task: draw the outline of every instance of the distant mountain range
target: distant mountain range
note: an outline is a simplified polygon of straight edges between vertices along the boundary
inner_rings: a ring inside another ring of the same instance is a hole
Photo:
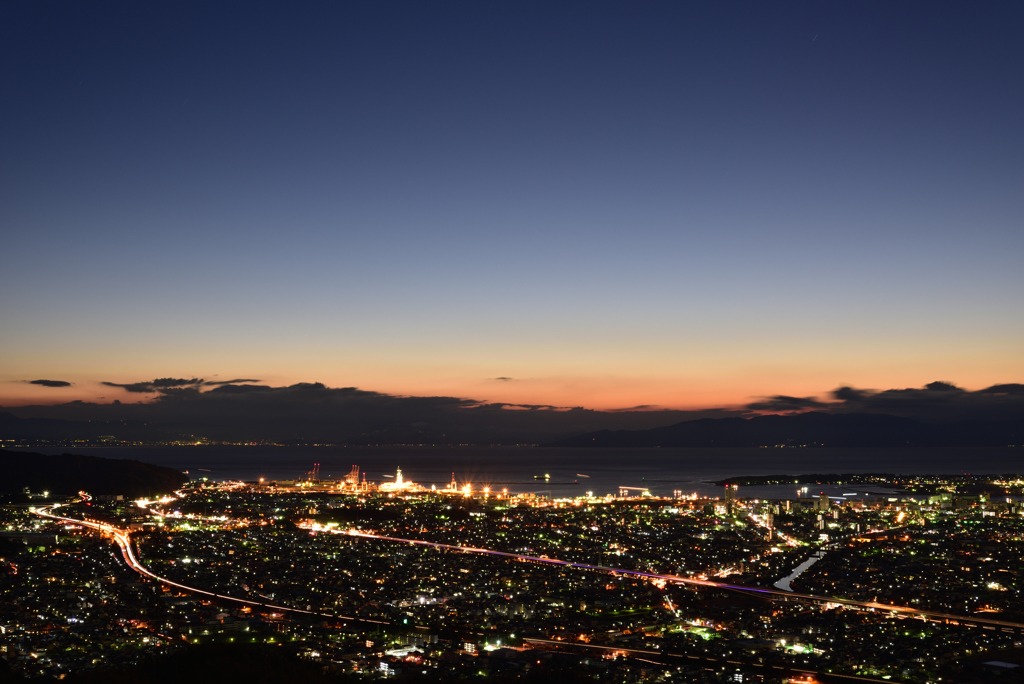
[[[833,412],[816,411],[796,414],[700,418],[658,426],[656,421],[678,421],[679,412],[636,412],[629,414],[588,411],[515,411],[471,408],[447,412],[430,421],[413,420],[418,416],[365,417],[339,406],[334,419],[328,412],[310,419],[269,410],[245,420],[210,415],[205,424],[195,419],[161,422],[130,420],[68,420],[53,418],[24,418],[0,411],[0,438],[9,445],[95,446],[191,443],[202,439],[232,443],[265,442],[283,444],[329,443],[355,445],[393,445],[427,443],[437,445],[519,443],[566,447],[762,447],[785,446],[868,447],[935,446],[990,447],[1024,446],[1024,419],[921,420],[879,413]],[[591,430],[599,426],[639,428]]]
[[[700,419],[647,430],[602,430],[551,442],[545,446],[574,447],[761,447],[784,446],[870,447],[932,446],[985,447],[1024,446],[1024,421],[988,421],[976,420],[933,424],[902,417],[881,414],[808,412],[794,415],[766,415],[749,418]]]
[[[140,440],[153,439],[164,434],[164,430],[158,429],[138,421],[123,421],[73,420],[34,417],[22,418],[8,412],[0,412],[0,439],[17,440],[91,440],[115,433],[121,439]]]

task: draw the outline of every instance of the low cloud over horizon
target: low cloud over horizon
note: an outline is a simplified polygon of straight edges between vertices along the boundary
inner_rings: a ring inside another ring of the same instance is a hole
[[[52,405],[24,406],[4,409],[18,417],[87,421],[135,421],[179,432],[226,440],[255,439],[389,442],[498,443],[537,442],[600,429],[646,429],[691,419],[743,415],[742,411],[714,408],[701,411],[655,410],[607,412],[577,407],[484,401],[472,398],[436,396],[399,396],[351,387],[331,388],[321,383],[300,383],[279,387],[255,384],[250,379],[210,382],[197,378],[164,378],[128,383],[101,383],[137,394],[157,394],[155,398],[135,403],[97,403],[78,401]]]
[[[100,381],[101,385],[120,388],[132,393],[148,393],[169,394],[186,390],[196,390],[203,386],[215,386],[232,385],[242,383],[257,383],[259,379],[238,379],[223,381],[208,381],[194,377],[190,379],[176,378],[158,378],[153,380],[133,383],[118,383],[107,381]]]
[[[40,379],[24,381],[25,383],[44,387],[57,388],[70,387],[73,383],[67,381],[57,380]]]
[[[890,389],[882,391],[841,386],[830,393],[831,401],[822,401],[814,397],[796,397],[781,395],[766,397],[746,405],[747,410],[763,413],[797,413],[811,410],[835,413],[874,413],[900,416],[930,422],[964,420],[998,420],[1019,419],[1024,417],[1024,383],[1005,383],[974,391],[967,390],[945,381],[936,381],[919,388]]]
[[[300,383],[279,387],[257,384],[255,378],[208,382],[198,377],[165,378],[129,383],[101,383],[137,394],[157,394],[152,400],[133,403],[93,403],[84,401],[8,408],[4,411],[20,418],[45,418],[69,421],[126,422],[163,430],[167,435],[186,434],[230,441],[255,439],[379,443],[538,443],[597,430],[643,430],[698,419],[754,416],[769,413],[789,414],[816,411],[832,413],[881,413],[931,422],[1024,419],[1024,384],[1004,383],[971,392],[948,382],[934,382],[920,388],[877,390],[841,386],[829,392],[828,399],[779,395],[762,398],[739,408],[717,407],[693,411],[665,409],[643,405],[608,411],[538,404],[518,404],[445,396],[401,396],[348,387],[332,388],[320,383]]]

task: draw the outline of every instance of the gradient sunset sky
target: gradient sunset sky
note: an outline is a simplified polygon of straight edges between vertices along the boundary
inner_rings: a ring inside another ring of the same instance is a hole
[[[543,2],[73,3],[5,2],[0,14],[0,405],[138,398],[99,382],[129,383],[158,377],[251,378],[274,386],[306,381],[392,393],[596,408],[730,406],[764,395],[818,396],[841,384],[884,389],[947,380],[972,389],[1024,379],[1024,3],[767,3]],[[41,377],[73,383],[60,389],[26,383]]]

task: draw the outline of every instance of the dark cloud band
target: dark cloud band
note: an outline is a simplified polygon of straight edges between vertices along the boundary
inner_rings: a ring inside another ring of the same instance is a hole
[[[158,378],[152,381],[122,384],[107,381],[101,382],[102,385],[122,388],[129,392],[138,393],[155,393],[186,388],[197,388],[205,382],[201,379],[196,378],[188,379],[166,378]]]
[[[243,383],[256,383],[260,382],[260,379],[232,379],[234,380],[222,381],[205,381],[201,384],[208,386],[229,385]]]
[[[812,397],[795,397],[783,395],[775,395],[747,405],[746,408],[755,411],[777,412],[794,411],[802,411],[812,409],[824,408],[829,405],[819,401]]]

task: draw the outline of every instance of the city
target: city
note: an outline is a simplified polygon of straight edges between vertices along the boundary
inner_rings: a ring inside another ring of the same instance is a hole
[[[144,656],[204,643],[280,644],[331,672],[379,676],[473,677],[496,674],[527,676],[570,666],[607,681],[843,681],[837,677],[914,682],[1015,672],[1024,639],[1020,558],[1024,547],[1024,506],[1020,478],[989,478],[986,494],[957,494],[978,488],[978,479],[908,477],[930,491],[844,502],[810,494],[779,500],[747,499],[738,485],[728,485],[717,498],[661,498],[642,492],[558,499],[482,489],[454,481],[444,489],[421,487],[398,470],[394,478],[369,483],[356,466],[345,478],[318,479],[316,466],[301,480],[286,482],[194,482],[155,501],[80,495],[72,501],[5,507],[1,523],[5,542],[0,651],[17,672],[36,677],[129,664]]]

